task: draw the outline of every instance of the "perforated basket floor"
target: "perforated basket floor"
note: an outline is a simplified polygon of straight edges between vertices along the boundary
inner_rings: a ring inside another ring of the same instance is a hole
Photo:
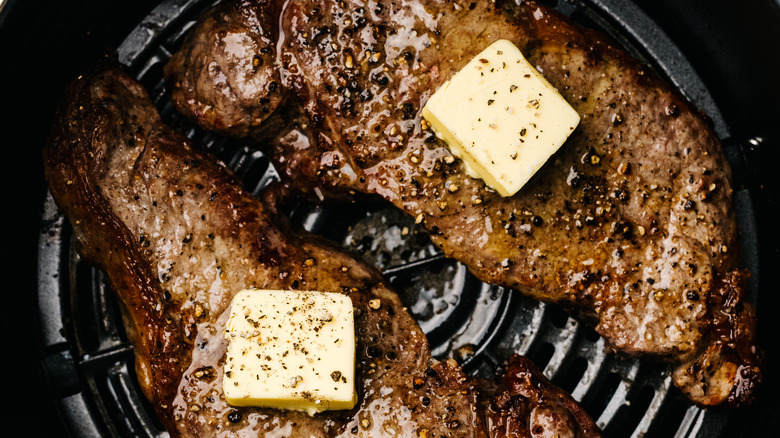
[[[382,270],[429,337],[435,357],[456,357],[468,372],[487,378],[498,364],[514,352],[530,356],[554,383],[573,393],[609,437],[704,437],[721,436],[729,411],[704,411],[690,404],[671,384],[667,366],[619,358],[606,352],[602,338],[555,306],[534,302],[509,289],[485,284],[473,277],[462,264],[444,258],[414,221],[391,207],[380,204],[355,204],[335,210],[301,202],[289,213],[294,222],[336,241]],[[140,391],[133,370],[133,349],[122,329],[118,306],[101,273],[82,262],[72,246],[70,227],[48,197],[45,204],[39,252],[41,333],[50,354],[43,360],[53,384],[64,396],[58,401],[69,428],[76,436],[149,437],[167,436]],[[195,0],[164,1],[129,35],[119,50],[120,59],[151,92],[165,121],[206,146],[241,178],[247,188],[256,194],[278,176],[265,155],[241,143],[201,131],[177,116],[164,93],[161,69],[196,18],[212,2]],[[705,85],[671,40],[633,4],[620,0],[548,2],[581,24],[601,29],[680,88],[685,95],[712,117],[717,133],[723,140],[737,180],[746,177],[740,151],[752,140],[732,141],[725,123]],[[750,285],[751,299],[757,300],[758,268],[755,222],[749,189],[736,192],[736,206],[746,255],[743,264],[754,272]]]

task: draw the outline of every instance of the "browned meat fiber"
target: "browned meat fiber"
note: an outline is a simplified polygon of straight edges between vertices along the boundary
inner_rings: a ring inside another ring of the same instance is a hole
[[[490,437],[506,436],[519,437],[553,437],[588,436],[596,430],[590,419],[570,396],[562,390],[552,385],[529,359],[518,355],[512,355],[503,367],[504,378],[498,383],[496,394],[490,398],[485,409],[486,427]],[[579,431],[583,435],[572,435],[572,431]]]
[[[426,338],[393,291],[389,290],[378,272],[317,237],[291,228],[276,212],[273,190],[261,201],[244,190],[229,170],[162,122],[144,88],[108,61],[104,66],[84,74],[72,83],[43,153],[50,192],[71,223],[83,257],[105,271],[122,305],[125,325],[136,352],[136,369],[141,387],[172,437],[241,436],[375,436],[483,437],[487,434],[477,387],[452,360],[437,363],[431,357]],[[356,313],[358,405],[352,410],[330,411],[316,415],[265,408],[239,408],[228,405],[221,390],[226,341],[223,334],[232,295],[245,288],[272,289],[307,289],[345,293],[351,300]],[[541,397],[515,402],[523,408],[490,411],[490,417],[514,426],[489,435],[531,436],[527,425],[534,424],[538,433],[566,431],[567,436],[599,436],[598,429],[571,397],[550,386]],[[530,380],[519,373],[505,376],[507,389],[500,389],[491,398],[516,399],[516,389],[545,378],[539,375]]]
[[[445,2],[433,0],[357,1],[266,1],[224,2],[204,15],[165,69],[167,84],[177,109],[208,129],[253,140],[269,151],[286,182],[313,198],[342,198],[361,193],[382,197],[422,223],[445,254],[466,264],[481,280],[517,289],[532,297],[564,306],[596,329],[613,351],[675,363],[674,382],[695,404],[741,406],[752,402],[761,378],[761,354],[754,344],[754,308],[742,298],[746,272],[738,270],[737,224],[732,207],[730,169],[709,121],[676,91],[598,32],[582,28],[537,2]],[[517,195],[504,199],[479,180],[467,177],[461,162],[421,123],[420,110],[432,93],[479,52],[499,38],[511,39],[580,114],[582,121],[567,143]]]

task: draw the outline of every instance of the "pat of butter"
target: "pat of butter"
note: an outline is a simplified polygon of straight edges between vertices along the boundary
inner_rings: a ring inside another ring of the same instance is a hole
[[[579,115],[533,66],[529,64],[517,47],[508,40],[498,40],[478,55],[437,90],[423,108],[422,115],[430,124],[437,136],[445,141],[453,154],[463,160],[470,176],[481,179],[503,196],[510,196],[516,193],[562,145],[579,123]]]
[[[259,406],[307,412],[312,415],[325,410],[351,409],[357,401],[355,389],[355,345],[353,308],[351,300],[343,294],[309,291],[243,290],[233,298],[226,330],[228,345],[223,380],[223,391],[228,403],[237,406]]]

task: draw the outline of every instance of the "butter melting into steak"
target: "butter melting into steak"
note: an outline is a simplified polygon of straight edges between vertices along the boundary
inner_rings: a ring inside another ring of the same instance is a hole
[[[176,108],[205,128],[254,141],[268,150],[284,180],[312,198],[342,198],[362,194],[384,198],[420,222],[446,255],[461,261],[481,280],[517,289],[529,296],[563,306],[594,327],[614,352],[666,361],[676,365],[674,383],[698,405],[744,405],[752,401],[761,378],[759,351],[754,344],[754,308],[742,297],[746,273],[737,269],[739,251],[728,163],[708,120],[674,89],[599,33],[579,27],[553,10],[533,1],[449,2],[432,0],[342,1],[227,1],[206,12],[164,70]],[[420,110],[432,93],[486,46],[501,38],[514,42],[531,62],[581,115],[581,123],[566,143],[517,195],[504,199],[479,180],[468,177],[461,162],[420,120]]]
[[[122,305],[125,326],[134,347],[139,384],[165,427],[174,437],[239,436],[292,436],[296,437],[363,436],[487,437],[477,386],[453,361],[434,362],[425,335],[376,271],[316,236],[292,228],[275,209],[273,189],[261,201],[243,189],[228,169],[163,123],[143,87],[109,61],[104,64],[72,82],[44,150],[44,163],[51,194],[71,223],[83,257],[105,271]],[[352,300],[356,318],[358,404],[353,410],[329,411],[312,416],[305,413],[228,405],[221,390],[226,343],[224,333],[231,297],[246,288],[316,290],[344,293]],[[593,423],[560,423],[570,437],[599,435]],[[576,403],[559,409],[560,418],[587,416]],[[529,416],[538,400],[528,399],[524,411],[500,415]],[[528,434],[527,430],[509,429],[489,436]],[[528,384],[517,377],[516,386]],[[560,396],[552,390],[548,397]]]

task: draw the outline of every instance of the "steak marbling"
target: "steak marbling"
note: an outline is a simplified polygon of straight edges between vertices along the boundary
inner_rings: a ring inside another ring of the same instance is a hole
[[[437,362],[432,360],[426,338],[393,291],[386,286],[378,273],[320,238],[291,228],[275,210],[277,192],[270,190],[262,202],[243,189],[229,170],[162,122],[144,88],[109,60],[97,68],[80,76],[71,85],[44,150],[44,163],[51,194],[72,225],[82,256],[105,271],[122,305],[125,326],[135,349],[136,368],[140,386],[171,436],[193,437],[214,436],[385,436],[476,437],[486,436],[477,387],[452,360]],[[221,387],[226,341],[223,335],[230,301],[235,293],[246,288],[311,289],[344,293],[352,300],[356,316],[358,405],[353,410],[325,412],[312,417],[304,413],[260,408],[237,408],[226,403]],[[571,436],[599,436],[593,422],[576,423],[555,420],[588,417],[567,394],[567,398],[554,409],[552,417],[543,417],[539,432],[564,430]],[[522,410],[497,413],[522,424],[532,424],[527,417],[542,400],[527,400]],[[504,378],[519,388],[532,382],[519,374]],[[530,434],[520,427],[489,434],[497,437],[515,433]],[[548,400],[562,396],[550,388]],[[380,308],[368,305],[370,300],[380,300]]]
[[[700,405],[749,404],[761,379],[761,354],[754,343],[754,311],[741,292],[730,293],[737,301],[726,300],[727,290],[742,290],[745,273],[736,269],[739,253],[728,162],[708,121],[672,87],[597,32],[579,27],[537,2],[446,2],[434,0],[354,1],[258,1],[221,3],[204,15],[164,70],[176,108],[208,129],[253,140],[267,148],[284,178],[309,196],[322,198],[361,193],[382,197],[420,221],[446,255],[462,261],[482,280],[518,289],[529,296],[562,305],[596,328],[613,350],[636,356],[646,356],[675,363],[674,384]],[[580,114],[582,122],[567,143],[517,195],[504,199],[480,181],[467,176],[460,161],[420,122],[420,109],[435,90],[485,47],[499,38],[511,39]],[[298,111],[303,115],[293,123],[288,116]]]

